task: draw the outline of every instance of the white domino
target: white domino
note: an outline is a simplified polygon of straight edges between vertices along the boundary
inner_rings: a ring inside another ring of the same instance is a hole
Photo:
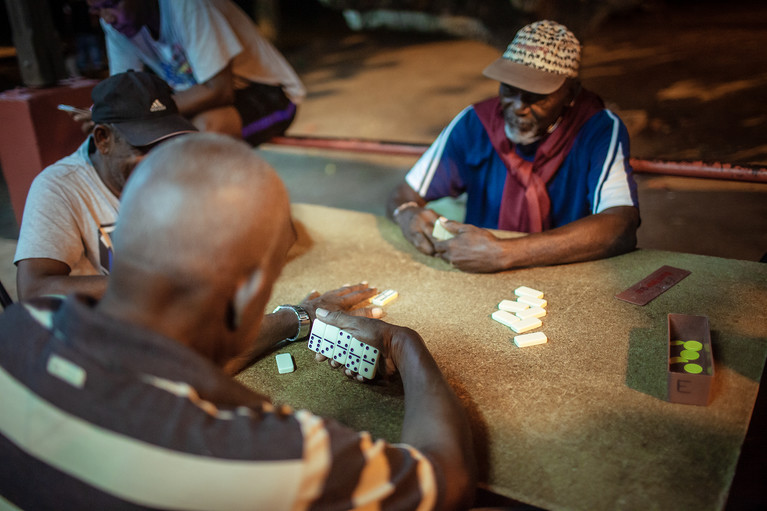
[[[367,362],[374,365],[377,361],[379,356],[379,351],[378,349],[364,343],[360,343],[362,344],[362,361]]]
[[[529,296],[518,296],[517,302],[528,305],[531,307],[538,307],[545,308],[547,305],[547,301],[542,298],[537,298]]]
[[[316,318],[313,323],[309,338],[307,343],[307,347],[313,351],[319,353],[321,344],[323,339],[323,335],[326,327],[326,324]]]
[[[342,330],[339,330],[335,346],[332,357],[334,361],[335,361],[342,365],[345,365],[348,356],[348,352],[354,337]]]
[[[542,322],[539,318],[531,317],[530,318],[522,319],[509,325],[508,326],[515,332],[519,334],[529,331],[542,326]]]
[[[520,286],[514,290],[514,294],[519,297],[524,296],[542,299],[544,295],[543,292],[530,288],[526,286]]]
[[[522,319],[507,311],[501,310],[495,310],[491,315],[492,319],[506,326],[511,327],[511,325],[520,321]]]
[[[444,226],[443,222],[448,220],[444,217],[440,217],[434,224],[432,235],[435,238],[439,240],[447,240],[453,238],[454,234],[447,230]]]
[[[370,300],[373,305],[379,306],[383,306],[387,304],[398,297],[398,291],[391,289],[389,289],[375,296]]]
[[[351,345],[345,366],[348,369],[361,375],[367,379],[372,379],[375,375],[379,352],[376,348],[354,339]]]
[[[514,337],[514,342],[516,346],[520,347],[525,347],[532,346],[545,343],[547,342],[547,336],[542,332],[535,332],[527,334],[519,335]]]
[[[355,338],[354,337],[350,345],[349,352],[346,360],[345,367],[350,370],[355,372],[359,372],[361,362],[365,344]]]
[[[292,372],[295,370],[295,367],[290,353],[282,353],[275,356],[279,375],[280,374],[284,374]]]
[[[501,301],[498,305],[498,309],[514,313],[527,309],[529,305],[520,301],[515,301],[506,299]]]
[[[364,343],[363,343],[362,359],[358,373],[367,379],[372,379],[375,375],[377,367],[377,363],[380,353],[378,349]]]
[[[373,379],[376,373],[379,354],[379,350],[358,340],[349,333],[334,326],[326,324],[315,318],[310,338],[310,343],[315,336],[314,344],[307,346],[312,350],[322,354],[328,358],[332,358],[344,366],[367,379]],[[293,371],[295,367],[289,353],[277,355],[278,369],[280,373]],[[318,344],[319,348],[315,349]]]
[[[320,344],[320,350],[318,353],[328,358],[332,358],[334,351],[336,342],[340,329],[332,325],[326,325],[326,327],[323,334],[323,338]]]
[[[377,365],[377,358],[375,362],[370,362],[363,360],[360,365],[358,373],[367,379],[373,379],[376,373]]]
[[[534,318],[540,318],[546,316],[546,310],[540,307],[532,307],[515,313],[515,315],[521,319]]]

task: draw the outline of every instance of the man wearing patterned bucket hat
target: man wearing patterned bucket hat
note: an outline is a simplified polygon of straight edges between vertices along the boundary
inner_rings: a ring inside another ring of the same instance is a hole
[[[387,213],[397,222],[406,238],[424,253],[440,257],[456,267],[467,272],[493,272],[522,267],[567,263],[613,256],[635,249],[639,216],[636,188],[629,162],[629,136],[624,124],[595,94],[584,89],[579,82],[580,43],[565,26],[544,19],[521,28],[502,56],[485,68],[483,75],[501,83],[498,96],[467,107],[446,127],[387,200]],[[433,231],[438,215],[426,206],[431,201],[445,197],[456,197],[466,193],[466,223],[444,221],[449,239],[434,238]],[[527,236],[503,239],[486,229],[526,232]]]

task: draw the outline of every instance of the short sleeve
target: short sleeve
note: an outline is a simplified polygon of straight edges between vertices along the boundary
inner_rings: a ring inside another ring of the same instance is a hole
[[[456,197],[465,191],[465,185],[461,175],[461,166],[465,163],[464,148],[467,138],[467,121],[471,108],[467,107],[455,117],[413,166],[406,176],[406,181],[413,190],[426,201],[430,201],[445,197]]]
[[[81,259],[84,251],[79,225],[71,203],[59,190],[57,184],[48,179],[44,174],[40,174],[33,182],[27,197],[14,263],[23,259],[36,258],[46,258],[63,262],[73,269]]]
[[[600,213],[606,209],[619,206],[638,206],[636,186],[630,165],[629,140],[627,129],[618,116],[608,110],[604,110],[597,129],[593,133],[590,159],[591,163],[589,179],[590,185],[589,199],[592,214]]]
[[[172,15],[171,29],[183,46],[186,56],[197,83],[203,83],[211,79],[222,70],[238,55],[242,52],[243,48],[236,34],[225,17],[212,2],[204,2],[197,0],[186,0],[182,2],[172,2],[169,11]]]
[[[102,20],[100,20],[101,25],[105,35],[105,41],[110,75],[121,73],[130,70],[140,71],[144,69],[144,65],[142,61],[131,44],[126,39],[117,33],[113,27]]]

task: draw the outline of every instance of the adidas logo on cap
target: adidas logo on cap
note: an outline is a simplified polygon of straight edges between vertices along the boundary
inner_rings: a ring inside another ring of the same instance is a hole
[[[163,111],[167,109],[165,105],[160,102],[159,99],[155,99],[152,104],[150,108],[150,112],[154,112]]]

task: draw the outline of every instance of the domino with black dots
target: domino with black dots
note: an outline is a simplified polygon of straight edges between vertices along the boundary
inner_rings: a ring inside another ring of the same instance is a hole
[[[376,373],[378,358],[380,354],[379,350],[354,338],[351,334],[332,325],[327,324],[315,318],[307,347],[312,350],[336,361],[352,371],[357,373],[370,380],[374,378]]]

